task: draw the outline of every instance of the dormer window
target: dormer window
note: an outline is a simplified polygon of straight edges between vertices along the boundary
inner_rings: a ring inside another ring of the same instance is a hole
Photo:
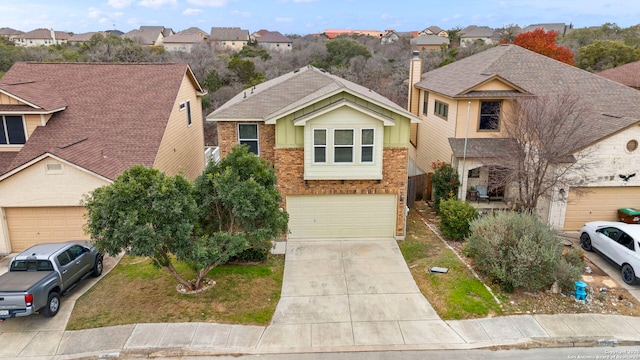
[[[22,145],[26,143],[26,134],[23,120],[22,116],[4,116],[0,115],[0,145]]]

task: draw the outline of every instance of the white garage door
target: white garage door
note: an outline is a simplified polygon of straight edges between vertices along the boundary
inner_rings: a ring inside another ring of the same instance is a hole
[[[290,217],[289,222],[289,239],[336,238],[389,238],[395,236],[396,216],[396,195],[305,195],[287,196],[286,200],[287,208]]]
[[[591,188],[572,188],[569,192],[568,201],[564,224],[564,230],[569,231],[579,230],[583,226],[585,222],[601,220],[608,221],[617,221],[617,209],[628,207],[640,209],[640,187],[593,187]]]
[[[85,211],[85,207],[24,207],[22,208],[5,208],[5,213],[7,221],[10,242],[11,242],[11,251],[16,252],[22,251],[35,244],[85,239],[89,239],[82,229],[85,221],[83,215]]]

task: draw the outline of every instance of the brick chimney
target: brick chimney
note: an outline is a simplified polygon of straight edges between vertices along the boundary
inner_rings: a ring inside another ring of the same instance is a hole
[[[422,68],[422,62],[419,56],[419,51],[415,50],[412,53],[412,57],[410,61],[409,76],[408,106],[407,110],[415,115],[419,115],[419,98],[420,94],[419,90],[414,87],[415,84],[421,80]]]

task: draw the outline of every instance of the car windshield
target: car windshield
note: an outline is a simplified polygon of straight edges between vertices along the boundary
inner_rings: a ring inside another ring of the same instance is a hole
[[[10,271],[53,271],[53,267],[50,261],[45,260],[26,259],[28,260],[16,260],[11,263]]]

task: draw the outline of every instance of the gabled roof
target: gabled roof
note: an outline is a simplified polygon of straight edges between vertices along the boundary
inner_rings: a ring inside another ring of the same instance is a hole
[[[166,44],[170,44],[174,43],[181,44],[195,44],[203,42],[205,40],[200,35],[194,34],[175,34],[164,38],[163,43]]]
[[[417,37],[410,40],[410,44],[415,46],[426,45],[434,45],[449,44],[449,39],[445,37],[434,35],[421,35]]]
[[[461,37],[468,38],[486,38],[491,37],[494,33],[494,29],[491,28],[486,26],[476,26],[472,28],[463,33],[461,33]]]
[[[598,75],[603,77],[620,83],[628,86],[636,88],[640,88],[640,61],[630,63],[626,64],[599,72]]]
[[[2,27],[1,29],[0,27],[0,35],[3,36],[19,35],[24,33],[23,31],[17,30],[10,28],[6,27]]]
[[[257,41],[260,43],[288,43],[292,41],[288,37],[283,36],[280,32],[274,31],[275,32],[268,31],[265,33],[261,34]]]
[[[72,35],[68,40],[70,42],[84,42],[89,41],[92,36],[99,33],[105,35],[107,34],[103,32],[86,32],[88,33],[76,34]]]
[[[153,165],[181,84],[186,74],[198,91],[202,91],[187,64],[46,63],[23,63],[15,63],[0,81],[5,86],[23,86],[23,91],[36,93],[48,87],[50,92],[40,97],[53,93],[66,102],[68,108],[54,114],[45,126],[37,127],[21,150],[15,156],[4,170],[4,176],[9,176],[25,165],[47,154],[54,156],[108,179],[113,179],[124,170],[136,164]]]
[[[55,31],[48,29],[40,28],[26,33],[21,34],[20,38],[27,39],[53,39],[52,35],[52,31],[53,31],[57,40],[68,40],[71,36],[69,33],[60,31]]]
[[[364,87],[331,74],[312,66],[307,66],[255,86],[255,88],[245,90],[207,116],[207,120],[217,121],[234,120],[273,121],[316,102],[341,92],[346,92],[382,107],[388,110],[406,117],[416,122],[421,122],[418,118],[390,100]]]
[[[568,33],[572,30],[572,25],[567,25],[563,23],[544,23],[540,24],[534,24],[527,26],[520,31],[521,33],[533,31],[537,29],[541,29],[546,32],[551,31],[555,31],[560,35],[564,35]]]
[[[4,79],[0,79],[0,92],[26,105],[1,105],[5,111],[12,107],[16,108],[19,107],[28,106],[29,108],[21,109],[26,113],[49,113],[62,110],[67,106],[66,101],[55,90],[55,84],[48,82],[35,81],[25,82],[22,81],[13,83]]]
[[[165,29],[163,26],[140,26],[140,29],[135,29],[128,32],[122,35],[122,37],[128,38],[136,40],[140,40],[144,45],[154,45],[158,39],[159,35],[164,33]]]
[[[244,30],[238,27],[212,27],[210,40],[217,41],[222,41],[227,40],[231,41],[240,40],[245,41],[249,40],[249,30]]]
[[[191,27],[180,31],[175,34],[178,35],[198,35],[202,37],[203,38],[207,38],[209,37],[209,33],[197,27]]]
[[[512,86],[522,95],[549,95],[569,93],[578,94],[592,108],[593,124],[592,132],[584,136],[585,144],[575,144],[578,147],[587,145],[626,128],[640,121],[640,92],[634,89],[580,69],[514,45],[500,45],[423,74],[422,80],[414,86],[453,98],[465,98],[479,85],[491,79],[497,79]],[[496,92],[496,98],[502,98],[504,94]]]

